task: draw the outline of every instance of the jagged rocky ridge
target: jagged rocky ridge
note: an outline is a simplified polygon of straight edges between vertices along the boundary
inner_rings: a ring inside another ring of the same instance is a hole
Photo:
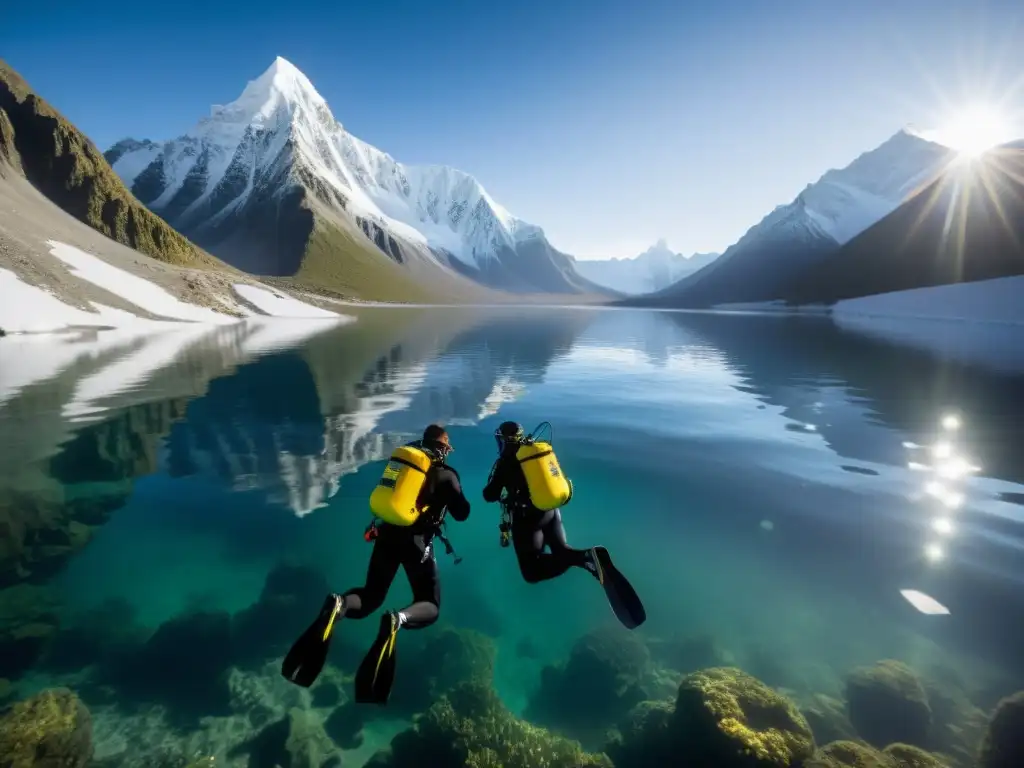
[[[93,143],[62,115],[34,92],[28,84],[4,61],[0,59],[0,176],[11,174],[24,177],[49,200],[89,226],[116,241],[164,262],[195,267],[216,266],[218,261],[201,250],[144,207],[128,190]]]

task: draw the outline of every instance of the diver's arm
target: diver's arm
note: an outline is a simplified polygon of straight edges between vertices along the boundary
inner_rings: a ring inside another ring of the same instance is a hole
[[[470,504],[464,494],[458,474],[454,469],[448,467],[443,477],[441,491],[443,495],[444,503],[450,515],[457,521],[465,521],[470,513]]]
[[[499,457],[493,465],[489,476],[488,481],[483,490],[483,497],[486,503],[493,503],[500,500],[502,492],[506,486],[505,480],[507,476],[507,472],[504,457]]]

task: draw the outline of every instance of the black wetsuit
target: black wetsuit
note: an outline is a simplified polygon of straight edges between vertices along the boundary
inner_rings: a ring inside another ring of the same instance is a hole
[[[444,508],[457,521],[466,521],[471,507],[463,493],[459,476],[453,468],[443,464],[430,469],[418,502],[420,506],[429,505],[431,512],[426,513],[411,526],[380,525],[369,563],[365,585],[343,593],[343,616],[351,618],[362,619],[381,607],[400,565],[404,568],[412,591],[413,603],[400,611],[405,617],[405,627],[409,629],[423,628],[435,622],[438,616],[440,603],[440,584],[434,550],[434,539],[439,534],[438,515]]]
[[[483,499],[489,503],[500,501],[503,490],[507,492],[506,502],[512,514],[512,540],[521,572],[526,582],[535,583],[556,577],[564,573],[571,567],[587,567],[588,551],[569,548],[559,509],[545,511],[535,508],[530,501],[524,474],[516,456],[517,445],[509,445],[494,464],[488,482],[483,491]],[[551,552],[543,552],[546,545]]]

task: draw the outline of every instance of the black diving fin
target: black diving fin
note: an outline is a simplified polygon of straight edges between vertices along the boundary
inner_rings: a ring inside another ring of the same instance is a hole
[[[591,557],[596,569],[593,573],[603,587],[610,605],[618,620],[629,629],[635,629],[646,621],[646,611],[642,602],[629,581],[614,565],[607,550],[603,547],[598,546],[591,549]]]
[[[359,703],[374,703],[382,705],[387,703],[394,680],[397,657],[396,641],[400,623],[398,615],[393,612],[387,612],[382,616],[378,635],[360,665],[356,674],[354,683],[355,693],[355,701]]]
[[[341,616],[342,600],[340,595],[331,594],[327,596],[318,616],[293,645],[282,662],[281,674],[288,680],[303,687],[309,687],[315,682],[325,663],[334,629]]]

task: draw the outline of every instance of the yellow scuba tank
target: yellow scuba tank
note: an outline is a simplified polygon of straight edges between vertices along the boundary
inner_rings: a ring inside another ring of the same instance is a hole
[[[378,484],[371,493],[369,502],[372,513],[383,521],[394,525],[405,526],[413,524],[423,511],[417,505],[418,498],[433,462],[428,454],[419,448],[408,444],[395,449],[383,471]]]
[[[524,474],[531,502],[537,508],[544,511],[555,509],[568,503],[572,496],[572,485],[562,472],[552,447],[550,443],[541,441],[525,443],[518,448],[516,455]]]

